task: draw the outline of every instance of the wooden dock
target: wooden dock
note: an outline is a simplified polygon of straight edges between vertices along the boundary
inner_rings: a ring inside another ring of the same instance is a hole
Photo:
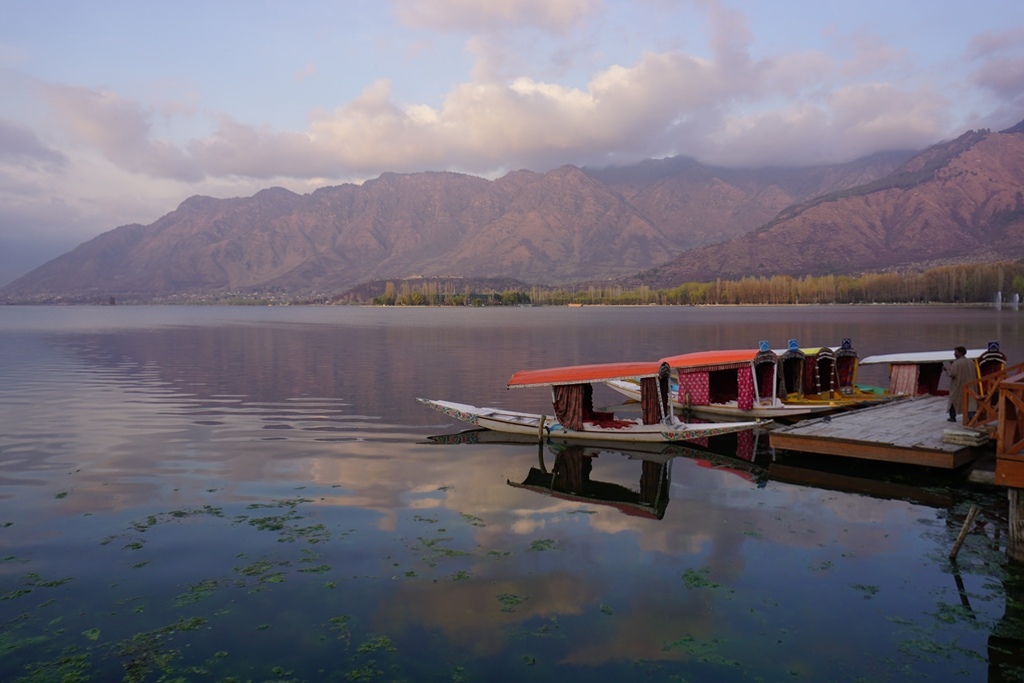
[[[961,423],[948,423],[947,398],[942,396],[921,396],[805,421],[770,431],[769,446],[778,449],[950,469],[955,469],[972,462],[986,453],[984,447],[943,442],[944,433],[951,428],[962,428]]]

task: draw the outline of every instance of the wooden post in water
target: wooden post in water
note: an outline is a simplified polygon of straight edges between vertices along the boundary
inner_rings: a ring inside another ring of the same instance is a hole
[[[1009,541],[1007,545],[1007,556],[1013,561],[1024,564],[1024,490],[1017,488],[1008,488],[1009,511],[1008,518]]]
[[[961,530],[949,555],[949,560],[955,560],[960,548],[966,537],[979,511],[978,505],[972,505],[967,515]]]

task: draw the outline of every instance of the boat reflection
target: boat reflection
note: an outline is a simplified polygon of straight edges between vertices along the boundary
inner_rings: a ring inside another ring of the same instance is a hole
[[[732,473],[758,485],[763,484],[765,470],[754,462],[760,435],[751,430],[701,439],[700,443],[632,444],[626,447],[619,443],[548,438],[541,440],[484,430],[471,430],[429,437],[432,443],[451,445],[476,444],[537,444],[537,464],[531,467],[522,481],[505,480],[509,486],[551,496],[562,500],[609,506],[627,515],[658,520],[664,517],[669,500],[672,463],[675,458],[684,457],[695,461],[698,465]],[[594,472],[601,462],[615,461],[615,469],[621,473],[622,458],[639,463],[639,478],[626,483],[595,479]]]
[[[662,519],[668,506],[671,463],[671,458],[640,459],[641,470],[638,490],[616,483],[596,480],[592,478],[594,462],[601,457],[630,456],[620,451],[611,451],[578,444],[568,444],[564,446],[549,444],[549,448],[555,452],[554,463],[549,472],[545,462],[543,448],[538,449],[539,462],[537,467],[531,467],[525,479],[520,484],[507,479],[508,486],[525,489],[570,501],[608,505],[625,514],[653,519]]]
[[[765,429],[750,430],[698,440],[665,444],[629,444],[595,441],[575,441],[546,438],[540,441],[534,438],[479,429],[428,437],[431,443],[449,445],[515,445],[532,446],[537,450],[536,462],[520,482],[506,481],[511,486],[577,502],[609,505],[626,514],[661,520],[668,504],[672,462],[677,457],[688,458],[699,466],[732,473],[760,487],[771,481],[818,489],[856,493],[878,499],[901,500],[940,509],[952,506],[961,498],[956,489],[964,483],[969,473],[926,470],[916,466],[881,463],[868,463],[789,452],[775,452],[770,446]],[[625,468],[632,474],[626,479],[621,460],[638,461],[639,473],[632,467]],[[618,482],[608,481],[610,472],[615,474]]]

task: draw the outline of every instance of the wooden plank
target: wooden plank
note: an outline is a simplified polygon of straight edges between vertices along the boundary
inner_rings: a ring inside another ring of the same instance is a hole
[[[769,435],[769,443],[774,448],[804,452],[949,469],[955,469],[976,459],[981,451],[975,447],[942,442],[943,433],[951,424],[947,421],[946,398],[928,396],[900,401],[806,421],[772,431]]]
[[[1024,489],[1024,459],[1016,458],[1012,459],[999,457],[996,461],[995,478],[995,484],[1018,489]]]
[[[978,456],[972,447],[959,447],[954,450],[899,447],[891,444],[862,441],[839,440],[826,437],[819,438],[770,433],[769,438],[770,447],[779,449],[880,461],[950,469],[954,469],[972,461]]]

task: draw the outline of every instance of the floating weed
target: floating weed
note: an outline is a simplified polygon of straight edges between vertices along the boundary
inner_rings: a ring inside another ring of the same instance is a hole
[[[248,509],[286,509],[286,514],[262,517],[250,517],[246,515],[240,515],[234,518],[234,524],[245,523],[261,531],[276,532],[280,534],[278,542],[293,542],[300,539],[305,539],[307,543],[315,544],[330,539],[330,533],[323,524],[315,524],[307,526],[296,526],[294,523],[302,519],[296,508],[300,504],[314,501],[304,498],[298,498],[266,504],[256,503],[248,505]]]
[[[665,652],[680,651],[698,662],[715,664],[733,667],[740,667],[740,662],[727,658],[719,652],[724,641],[717,638],[701,638],[688,634],[666,644],[662,648]]]
[[[991,627],[983,622],[979,622],[976,616],[969,606],[961,604],[953,605],[939,602],[938,611],[931,614],[937,621],[946,624],[952,624],[959,621],[979,629],[987,630]]]
[[[309,573],[322,574],[327,572],[332,569],[330,565],[322,564],[315,567],[303,568],[296,571],[303,573]]]
[[[491,557],[500,558],[505,558],[511,556],[511,552],[507,551],[493,550],[489,550],[486,554]]]
[[[528,666],[534,666],[537,662],[536,658],[531,655],[524,655],[523,658],[524,663]]]
[[[311,563],[319,560],[321,556],[320,554],[310,549],[306,548],[302,548],[301,551],[302,557],[298,562],[307,563]]]
[[[45,580],[36,573],[28,573],[26,576],[26,584],[33,587],[51,588],[61,586],[73,580],[70,577],[62,579],[52,580]]]
[[[273,562],[265,560],[258,560],[246,566],[233,568],[233,571],[242,576],[248,578],[255,578],[257,581],[257,591],[262,589],[264,584],[273,583],[282,583],[286,581],[285,573],[277,568],[282,567],[288,567],[290,563],[283,561]]]
[[[469,578],[470,576],[468,572],[463,570],[460,570],[451,577],[453,581],[465,580]]]
[[[198,582],[189,587],[188,591],[175,597],[174,602],[176,606],[180,607],[198,602],[210,596],[216,589],[220,587],[220,583],[214,579],[209,579]]]
[[[556,541],[552,539],[540,539],[532,541],[527,550],[533,552],[539,552],[551,550],[561,550],[561,549]]]
[[[440,544],[453,540],[451,537],[442,537],[429,539],[418,536],[417,540],[422,549],[430,552],[429,556],[423,558],[423,561],[431,567],[436,567],[439,559],[464,556],[469,555],[468,552],[450,548],[444,547]]]
[[[91,641],[97,641],[100,636],[100,630],[97,628],[90,628],[81,634]]]
[[[37,662],[25,666],[30,675],[16,679],[27,683],[47,681],[60,681],[64,683],[83,683],[91,678],[88,673],[90,666],[88,654],[79,654],[77,648],[66,648],[53,662]]]
[[[370,659],[364,666],[350,671],[344,674],[345,679],[349,681],[370,681],[377,677],[382,676],[384,672],[376,667],[376,662]]]
[[[497,596],[497,598],[501,606],[499,611],[506,612],[514,612],[516,607],[527,599],[525,596],[505,593]]]
[[[706,566],[698,569],[690,568],[686,569],[682,575],[685,586],[690,589],[701,588],[708,588],[717,589],[722,585],[712,581],[708,578],[709,570]]]
[[[459,516],[461,516],[462,520],[474,526],[483,527],[487,524],[480,518],[470,514],[463,513]]]
[[[855,583],[850,585],[850,587],[862,593],[864,599],[870,599],[874,596],[879,593],[880,589],[878,586]]]
[[[64,491],[61,492],[57,494],[56,493],[55,499],[63,499],[67,497],[69,493],[70,492]]]
[[[602,614],[610,616],[614,614],[614,613],[611,607],[607,605],[602,603],[599,608]]]
[[[341,615],[329,619],[330,629],[337,633],[337,639],[345,642],[347,647],[351,640],[351,633],[349,630],[348,625],[351,620],[351,615]]]
[[[372,637],[358,647],[358,653],[363,654],[367,654],[379,651],[394,652],[398,650],[393,644],[389,637],[385,635]]]
[[[435,518],[430,518],[422,516],[417,514],[413,517],[414,521],[435,524],[439,523],[439,520]]]
[[[826,560],[810,566],[811,571],[817,573],[821,573],[829,570],[833,568],[834,564],[830,561]]]
[[[167,644],[167,639],[178,632],[193,631],[205,626],[206,620],[199,617],[183,618],[183,619],[158,629],[137,634],[127,639],[113,644],[110,648],[116,656],[122,659],[125,675],[122,680],[127,683],[142,683],[155,668],[167,674],[172,673],[171,664],[178,653]]]
[[[223,510],[217,507],[206,505],[200,508],[175,510],[164,513],[148,515],[144,520],[132,522],[128,527],[133,531],[140,534],[145,533],[151,528],[160,524],[179,520],[195,516],[210,516],[223,517]],[[122,549],[137,550],[143,548],[143,542],[137,539],[125,545]],[[105,538],[101,541],[101,545],[107,545],[122,536],[114,535]]]
[[[595,510],[583,508],[578,508],[566,512],[566,514],[597,514],[597,511]]]

